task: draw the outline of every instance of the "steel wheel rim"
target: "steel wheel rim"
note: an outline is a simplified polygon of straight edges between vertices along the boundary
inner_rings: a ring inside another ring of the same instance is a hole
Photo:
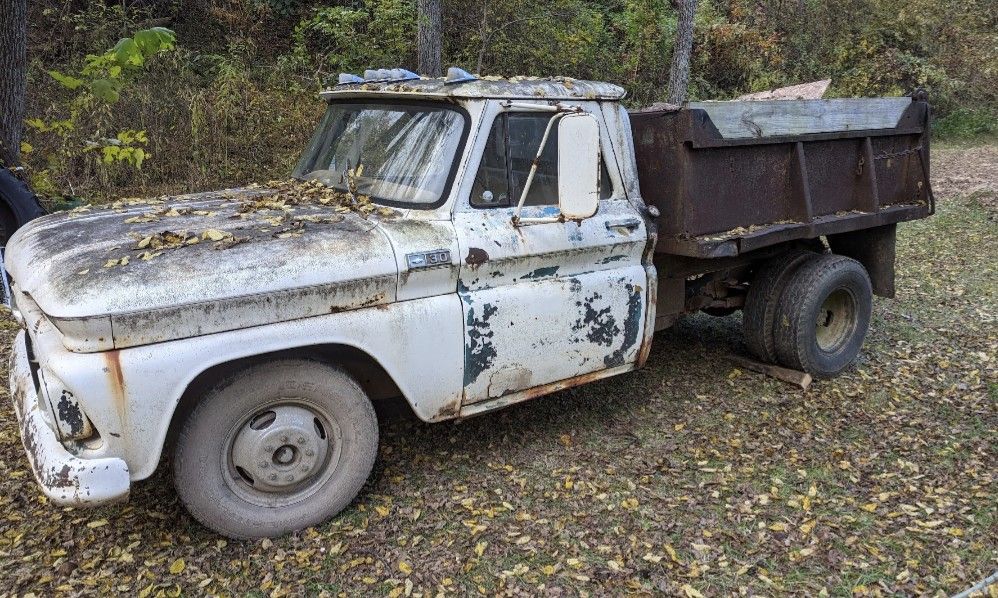
[[[818,347],[822,352],[833,353],[841,349],[853,335],[858,323],[858,304],[853,294],[844,287],[833,291],[826,297],[819,308],[815,323],[815,336]]]
[[[342,436],[334,418],[319,405],[300,398],[279,398],[250,413],[231,428],[226,436],[221,457],[225,483],[240,498],[260,507],[278,507],[291,505],[309,498],[329,480],[338,465],[342,450]]]

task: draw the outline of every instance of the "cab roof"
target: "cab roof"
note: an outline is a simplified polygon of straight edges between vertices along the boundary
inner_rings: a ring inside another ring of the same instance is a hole
[[[620,100],[627,94],[623,88],[609,83],[574,79],[567,77],[540,78],[536,77],[482,77],[464,81],[449,81],[444,78],[424,78],[399,81],[369,81],[339,84],[324,91],[319,95],[325,100],[351,97],[378,96],[406,94],[414,97],[435,98],[473,98],[577,100],[581,99],[596,100]]]

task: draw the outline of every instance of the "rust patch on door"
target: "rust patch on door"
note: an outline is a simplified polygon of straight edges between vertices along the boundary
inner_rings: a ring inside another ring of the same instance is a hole
[[[465,259],[465,263],[470,267],[474,269],[489,261],[489,255],[484,249],[473,247],[469,249],[468,254]]]

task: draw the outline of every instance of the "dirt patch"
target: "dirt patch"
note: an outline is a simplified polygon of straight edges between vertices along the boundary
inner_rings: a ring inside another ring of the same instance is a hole
[[[963,147],[943,145],[932,150],[932,177],[933,189],[937,196],[943,198],[959,196],[972,196],[983,206],[992,212],[998,211],[998,145],[987,145]]]

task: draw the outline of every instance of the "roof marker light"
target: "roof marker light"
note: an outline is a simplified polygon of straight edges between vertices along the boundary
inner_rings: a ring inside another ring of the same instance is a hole
[[[449,67],[444,83],[447,84],[459,83],[473,81],[477,80],[477,77],[458,67]]]
[[[393,72],[397,73],[398,75],[396,80],[402,81],[409,80],[415,80],[420,79],[419,75],[411,71],[404,69],[393,69]]]
[[[338,85],[347,84],[364,83],[364,79],[360,76],[348,73],[340,73],[338,77]]]
[[[413,80],[421,78],[416,73],[400,68],[394,69],[369,69],[364,71],[363,81],[370,82],[389,82]]]

